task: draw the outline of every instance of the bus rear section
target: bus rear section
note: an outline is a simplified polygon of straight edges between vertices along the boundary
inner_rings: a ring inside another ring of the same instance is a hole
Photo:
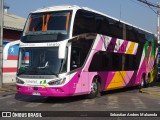
[[[4,43],[3,46],[4,44],[3,49],[3,83],[12,83],[14,82],[15,84],[16,80],[17,64],[18,56],[19,44],[19,40],[15,41],[8,41],[4,40],[3,43]]]

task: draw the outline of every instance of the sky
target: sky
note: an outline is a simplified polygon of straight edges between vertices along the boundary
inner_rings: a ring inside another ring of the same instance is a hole
[[[81,7],[87,7],[91,8],[95,10],[111,16],[124,21],[131,24],[149,31],[155,33],[157,32],[157,15],[146,5],[137,1],[138,0],[4,0],[6,4],[7,3],[10,6],[9,13],[13,14],[27,18],[28,14],[32,11],[34,11],[40,8],[51,6],[60,5],[77,5]],[[160,0],[148,0],[149,2],[156,3],[160,2]]]

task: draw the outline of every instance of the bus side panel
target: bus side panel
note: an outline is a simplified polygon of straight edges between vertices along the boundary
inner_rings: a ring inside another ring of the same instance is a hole
[[[143,51],[142,57],[141,59],[140,66],[138,70],[137,78],[135,84],[138,85],[141,83],[142,77],[144,77],[145,74],[145,80],[147,80],[149,76],[150,73],[151,75],[154,68],[155,56],[155,50],[156,50],[154,46],[155,45],[150,46],[149,47],[147,42],[144,46]],[[150,82],[152,81],[147,81]]]
[[[73,92],[72,89],[70,89],[71,93],[72,93],[74,94],[72,95],[77,95],[88,94],[89,93],[89,89],[88,85],[89,87],[88,80],[88,72],[83,72],[79,71],[72,77],[70,83],[70,88],[72,88],[76,90]],[[75,81],[73,82],[71,82],[71,81]]]
[[[100,80],[101,84],[101,91],[103,91],[115,89],[122,88],[128,86],[134,86],[135,80],[136,80],[136,76],[137,72],[135,71],[112,71],[108,72],[90,72],[89,74],[90,84],[88,85],[91,85],[91,83],[94,77],[98,75],[100,77],[101,81]]]
[[[137,72],[133,71],[118,71],[114,72],[116,71],[112,71],[110,72],[99,72],[98,74],[100,75],[102,86],[102,91],[115,89],[122,88],[128,86],[133,86],[136,78],[134,75],[136,74],[133,74]]]
[[[129,71],[110,71],[106,72],[100,71],[97,70],[98,73],[97,73],[100,77],[101,78],[102,90],[106,90],[120,88],[127,86],[132,86],[139,85],[141,82],[143,74],[147,74],[147,69],[149,73],[150,72],[153,66],[153,58],[151,61],[150,56],[149,59],[148,60],[146,56],[149,56],[151,55],[151,51],[149,47],[147,46],[148,47],[147,51],[147,55],[144,54],[146,54],[145,47],[142,49],[142,54],[140,54],[138,55],[140,60],[140,63],[136,63],[139,64],[138,70],[136,69],[135,71],[134,69]],[[92,51],[87,64],[86,65],[84,69],[87,70],[88,70],[94,55],[99,51],[106,51],[106,50],[111,53],[120,53],[125,55],[128,54],[132,55],[136,55],[139,47],[138,43],[133,42],[124,40],[117,39],[109,37],[99,36],[101,37],[97,37]],[[89,83],[91,83],[93,79],[94,78],[89,76]],[[101,63],[97,63],[95,64],[99,64]],[[89,71],[92,72],[94,71]],[[107,42],[107,46],[106,44]],[[100,38],[102,39],[99,39]],[[109,76],[111,77],[108,77]]]
[[[157,77],[157,66],[156,68],[157,62],[156,64],[157,56],[157,47],[156,49],[155,44],[153,41],[152,44],[150,48],[151,49],[150,52],[149,56],[150,54],[148,61],[148,73],[150,73],[150,82],[149,80],[150,83],[154,81]]]
[[[98,51],[103,49],[104,42],[103,38],[104,40],[103,36],[99,35],[98,34],[94,43],[91,51],[85,64],[82,70],[82,71],[84,71],[79,74],[77,74],[79,75],[75,78],[78,79],[77,77],[79,76],[79,80],[78,80],[76,84],[75,82],[76,90],[74,95],[87,94],[89,94],[91,90],[91,84],[95,76],[99,74],[100,73],[95,72],[91,72],[88,70],[94,55]]]

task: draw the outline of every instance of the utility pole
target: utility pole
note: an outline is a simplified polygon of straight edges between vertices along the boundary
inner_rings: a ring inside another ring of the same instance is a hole
[[[143,3],[149,6],[149,7],[153,12],[157,14],[157,34],[158,44],[160,44],[160,3],[156,4],[149,2],[146,0],[136,0]],[[157,8],[157,11],[156,11],[151,7]]]
[[[158,9],[157,12],[157,34],[158,44],[160,44],[160,8],[160,4],[158,3],[159,8],[158,6],[157,9]]]
[[[3,11],[4,13],[3,9],[4,5],[4,0],[0,0],[0,88],[2,88],[3,80]]]

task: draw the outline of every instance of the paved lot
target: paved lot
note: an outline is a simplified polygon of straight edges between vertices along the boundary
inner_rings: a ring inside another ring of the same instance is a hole
[[[31,96],[22,95],[18,94],[14,91],[14,86],[12,90],[11,87],[8,87],[9,90],[4,89],[0,91],[0,111],[160,111],[160,95],[148,93],[147,90],[150,91],[159,93],[160,86],[156,85],[155,85],[145,89],[144,88],[142,92],[139,92],[139,89],[135,87],[134,88],[130,88],[112,91],[104,92],[101,96],[94,99],[86,99],[85,96],[80,96],[64,98],[51,98],[47,97]],[[115,119],[121,120],[121,118],[117,118]],[[151,117],[150,117],[146,119],[151,119]],[[144,119],[144,116],[143,118],[140,119]],[[60,118],[55,118],[58,119]],[[153,118],[156,119],[158,118]]]

